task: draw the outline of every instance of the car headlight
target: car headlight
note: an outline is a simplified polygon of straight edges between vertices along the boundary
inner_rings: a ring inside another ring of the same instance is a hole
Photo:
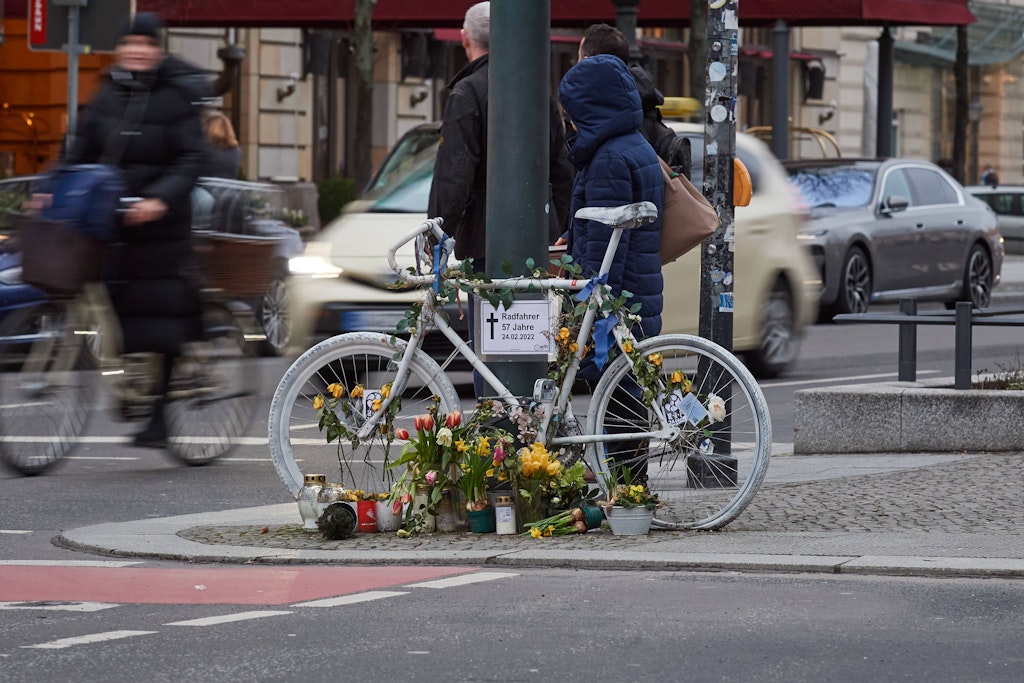
[[[291,275],[301,277],[326,278],[337,278],[344,270],[331,262],[331,244],[326,242],[309,242],[302,255],[294,257],[289,260],[289,270]]]
[[[801,240],[817,240],[827,235],[828,229],[816,229],[814,230],[808,230],[802,231],[797,234],[797,238]]]
[[[22,269],[19,265],[14,267],[0,271],[0,283],[7,285],[17,285],[22,284],[21,273],[22,275]]]

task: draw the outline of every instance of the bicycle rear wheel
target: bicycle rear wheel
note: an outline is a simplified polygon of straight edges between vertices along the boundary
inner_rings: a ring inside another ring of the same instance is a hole
[[[261,386],[257,369],[248,366],[253,354],[231,312],[221,305],[205,305],[203,313],[206,340],[187,345],[185,352],[176,362],[171,377],[165,416],[169,436],[167,448],[172,456],[188,465],[204,465],[233,449],[250,426],[259,404]]]
[[[38,475],[54,465],[74,447],[76,438],[84,429],[90,414],[90,407],[96,384],[96,373],[81,362],[86,350],[84,336],[74,332],[94,329],[74,321],[80,309],[76,302],[56,299],[12,314],[5,322],[0,337],[0,424],[0,458],[7,466],[24,475]]]
[[[654,525],[666,528],[718,529],[726,525],[744,510],[765,478],[771,453],[771,423],[764,397],[749,371],[730,352],[705,339],[688,335],[666,335],[643,340],[636,348],[645,357],[661,353],[660,375],[665,385],[676,370],[692,382],[692,391],[704,411],[712,394],[724,400],[726,419],[698,429],[678,411],[680,435],[671,441],[629,440],[599,443],[588,449],[588,459],[595,472],[604,471],[606,458],[630,468],[634,479],[645,477],[650,490],[658,494],[663,505],[655,510]],[[660,429],[652,404],[644,404],[628,356],[619,356],[607,370],[595,390],[587,419],[590,434],[626,434]],[[673,397],[656,397],[654,401],[669,403]]]
[[[300,356],[284,374],[273,396],[269,418],[269,439],[271,454],[279,475],[294,497],[302,486],[304,473],[323,473],[331,481],[343,481],[365,490],[382,491],[388,487],[388,476],[383,467],[387,460],[396,460],[404,442],[390,442],[376,428],[365,442],[356,443],[343,439],[329,444],[318,426],[317,412],[313,407],[314,398],[319,394],[327,395],[327,386],[338,382],[348,391],[360,384],[369,392],[394,381],[406,342],[397,339],[393,345],[387,335],[363,332],[335,336],[316,345]],[[395,428],[404,428],[414,434],[413,417],[426,413],[436,395],[442,414],[460,409],[460,402],[453,386],[438,364],[419,350],[413,360],[405,388],[393,400],[401,402],[392,422]],[[353,431],[363,425],[365,417],[358,415],[351,416]]]

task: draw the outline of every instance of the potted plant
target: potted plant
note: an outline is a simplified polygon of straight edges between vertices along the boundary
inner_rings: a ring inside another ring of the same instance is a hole
[[[633,481],[629,467],[619,467],[609,462],[608,472],[605,476],[606,488],[610,495],[608,499],[599,503],[604,510],[613,534],[618,535],[644,535],[648,533],[652,524],[654,511],[660,504],[658,495],[650,491],[646,484]]]
[[[495,515],[487,495],[487,483],[495,465],[505,460],[505,452],[511,442],[511,437],[501,433],[497,433],[493,436],[480,435],[468,443],[461,439],[455,442],[460,473],[457,483],[465,499],[470,528],[475,533],[490,533],[495,531]]]

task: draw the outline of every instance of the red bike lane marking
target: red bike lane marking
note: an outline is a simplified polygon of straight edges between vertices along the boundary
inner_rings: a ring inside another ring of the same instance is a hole
[[[324,567],[320,566],[227,568],[223,567],[152,568],[46,567],[13,565],[0,567],[0,602],[69,601],[148,604],[211,604],[278,605],[346,595],[419,581],[476,572],[479,568],[392,566]]]

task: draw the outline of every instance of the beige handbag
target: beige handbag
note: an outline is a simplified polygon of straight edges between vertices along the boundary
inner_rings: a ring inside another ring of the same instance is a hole
[[[662,265],[672,262],[693,248],[718,229],[720,222],[716,211],[700,191],[695,188],[686,177],[673,171],[666,162],[659,158],[665,182],[665,191],[662,212],[661,244],[660,251]]]

